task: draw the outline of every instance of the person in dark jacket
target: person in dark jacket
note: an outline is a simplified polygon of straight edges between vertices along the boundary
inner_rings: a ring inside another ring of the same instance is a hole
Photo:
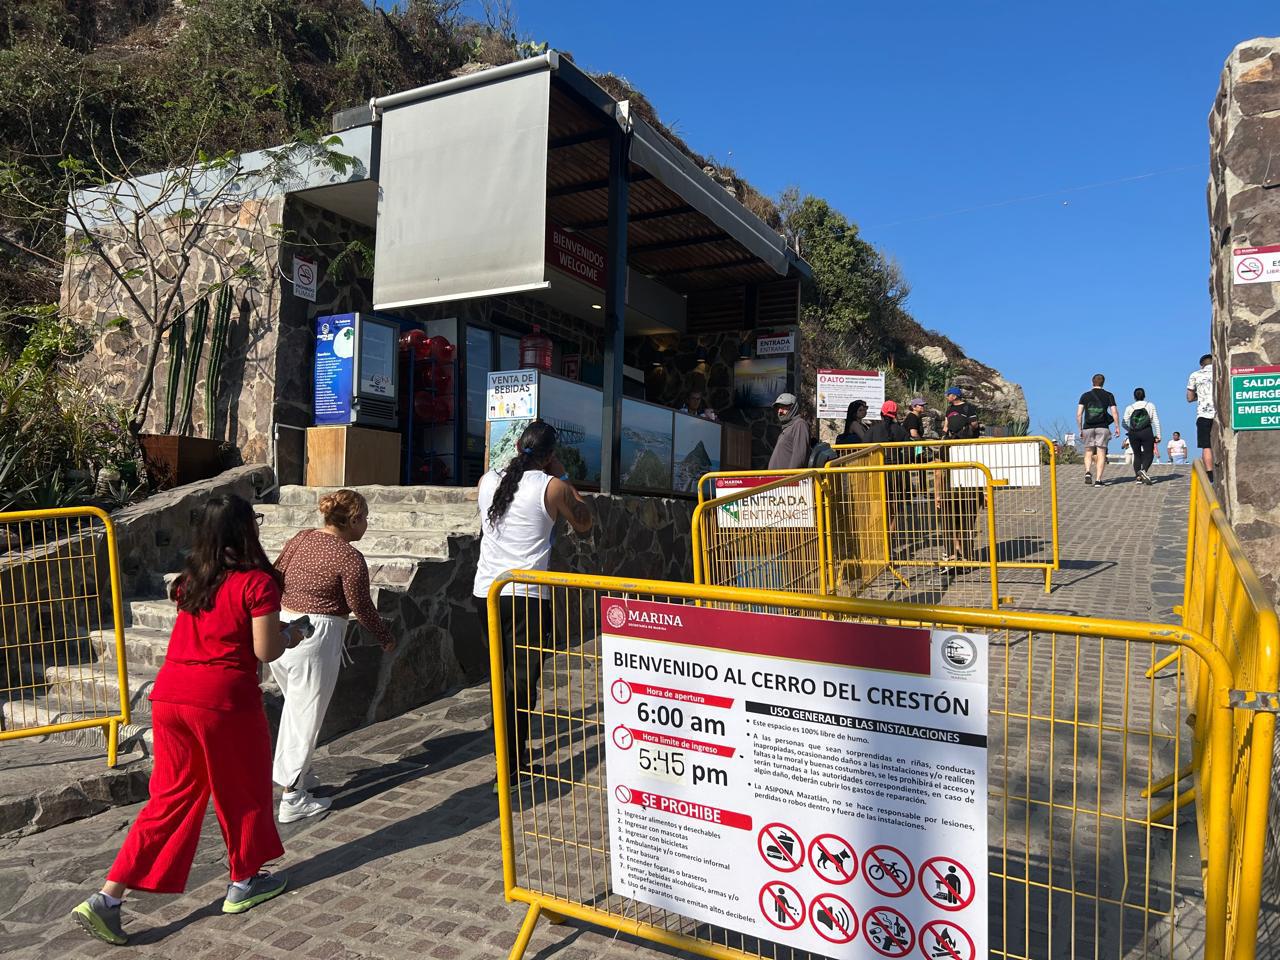
[[[871,442],[871,426],[866,420],[868,406],[864,400],[855,400],[848,405],[844,431],[836,437],[836,445],[862,444]]]
[[[783,393],[775,399],[774,408],[782,429],[768,463],[768,469],[799,469],[806,466],[809,458],[810,436],[808,425],[800,414],[799,402],[793,394]]]

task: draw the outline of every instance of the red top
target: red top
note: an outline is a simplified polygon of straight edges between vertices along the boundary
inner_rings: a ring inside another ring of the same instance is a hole
[[[230,572],[216,592],[212,609],[195,614],[180,611],[171,636],[165,659],[152,690],[151,700],[229,711],[262,704],[258,682],[258,662],[253,649],[252,618],[279,612],[281,594],[276,581],[262,570]]]

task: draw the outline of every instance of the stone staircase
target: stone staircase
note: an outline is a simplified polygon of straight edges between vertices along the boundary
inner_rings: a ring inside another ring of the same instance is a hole
[[[479,526],[474,487],[358,487],[370,504],[369,529],[357,546],[368,562],[374,602],[399,639],[398,650],[384,658],[377,646],[353,649],[354,664],[343,672],[323,735],[330,735],[414,706],[462,680],[466,665],[453,656],[447,629],[452,611],[465,605],[474,568],[473,552]],[[45,688],[34,698],[4,702],[0,713],[5,729],[43,725],[59,719],[74,719],[95,705],[100,713],[119,701],[114,632],[95,630],[88,636],[97,661],[74,666],[50,666],[34,671],[33,679]],[[158,596],[127,599],[124,641],[135,739],[149,740],[149,691],[163,660],[177,612],[173,603]],[[288,486],[279,488],[276,502],[255,505],[265,518],[259,534],[269,556],[276,556],[290,537],[303,528],[321,525],[316,504],[331,489]],[[262,670],[270,715],[278,712],[278,695],[266,669]],[[95,730],[58,736],[82,739],[102,736]]]

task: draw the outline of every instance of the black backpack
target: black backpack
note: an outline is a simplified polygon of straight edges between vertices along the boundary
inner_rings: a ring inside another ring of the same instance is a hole
[[[1110,425],[1112,419],[1107,409],[1106,396],[1099,389],[1095,388],[1088,393],[1084,413],[1084,427],[1105,427]]]
[[[1134,408],[1130,415],[1129,422],[1129,432],[1135,432],[1149,430],[1152,426],[1152,421],[1149,410],[1146,406],[1140,406]]]
[[[905,428],[895,420],[884,418],[877,421],[872,422],[868,440],[873,443],[880,443],[903,442],[909,440],[910,438]]]

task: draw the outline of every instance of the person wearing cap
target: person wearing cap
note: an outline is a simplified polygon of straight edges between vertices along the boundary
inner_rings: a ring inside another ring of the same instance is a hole
[[[978,410],[973,405],[964,400],[963,392],[959,386],[951,386],[946,392],[948,405],[944,415],[943,438],[949,440],[978,438],[981,433]]]
[[[885,400],[881,407],[881,419],[870,424],[870,441],[876,443],[894,443],[907,441],[909,437],[903,425],[898,422],[897,417],[899,408],[896,402],[892,400]],[[901,457],[896,456],[896,452],[890,451],[895,455],[886,457],[886,462],[903,462]]]
[[[808,425],[800,414],[799,402],[793,394],[783,393],[776,398],[773,406],[782,429],[768,463],[768,469],[798,469],[804,467],[808,461],[810,445],[810,435]]]
[[[922,397],[915,397],[908,403],[909,411],[903,419],[902,424],[908,435],[909,439],[920,440],[924,439],[924,427],[923,418],[926,408],[926,400]]]

